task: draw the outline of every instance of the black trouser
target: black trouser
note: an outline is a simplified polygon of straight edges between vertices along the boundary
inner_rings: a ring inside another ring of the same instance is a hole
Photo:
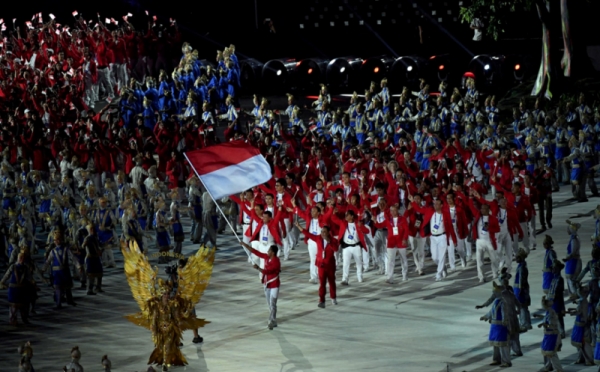
[[[92,291],[94,287],[94,283],[96,285],[96,289],[99,290],[101,290],[102,284],[102,278],[101,276],[99,277],[91,277],[89,278],[88,291]]]
[[[539,215],[540,225],[544,228],[546,227],[546,224],[551,224],[553,212],[552,198],[552,194],[548,193],[546,196],[540,195],[539,198],[538,203]]]
[[[598,190],[595,181],[595,171],[593,170],[588,170],[586,175],[588,185],[593,195],[596,196],[598,195]]]

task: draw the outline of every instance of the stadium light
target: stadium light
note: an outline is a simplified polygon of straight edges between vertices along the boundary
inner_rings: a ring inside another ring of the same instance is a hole
[[[297,61],[292,58],[282,58],[271,60],[264,64],[262,71],[262,84],[271,88],[278,87],[282,88],[290,86],[293,82],[292,81],[294,71]]]
[[[327,66],[326,73],[327,82],[331,89],[340,87],[343,88],[358,89],[358,75],[364,60],[353,56],[348,56],[344,57],[340,57],[332,59]]]

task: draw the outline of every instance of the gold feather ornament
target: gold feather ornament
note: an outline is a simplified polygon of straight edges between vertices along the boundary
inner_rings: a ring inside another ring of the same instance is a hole
[[[178,270],[178,285],[177,290],[173,295],[171,284],[158,278],[158,267],[152,268],[146,255],[141,252],[134,239],[128,242],[121,242],[121,248],[124,258],[124,270],[133,296],[141,311],[124,317],[134,324],[151,330],[155,347],[147,363],[167,366],[183,366],[188,364],[178,346],[181,341],[183,331],[202,327],[209,322],[196,317],[194,307],[200,300],[202,295],[209,283],[212,273],[215,250],[202,247],[193,255],[189,257],[186,265]]]

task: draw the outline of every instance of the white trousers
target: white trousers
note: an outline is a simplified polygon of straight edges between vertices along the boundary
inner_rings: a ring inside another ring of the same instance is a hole
[[[522,222],[520,224],[523,231],[523,239],[522,243],[524,248],[527,253],[529,253],[531,248],[530,244],[529,233],[529,223],[527,222]],[[515,253],[518,251],[518,238],[517,240],[513,242],[513,249]]]
[[[371,256],[374,251],[375,247],[374,246],[374,238],[369,235],[370,234],[365,234],[365,240],[367,245],[367,249],[361,251],[362,254],[363,272],[367,272],[369,269],[369,263],[371,262],[372,256]],[[373,259],[372,265],[374,266],[375,265],[375,261]]]
[[[124,63],[122,64],[113,64],[112,67],[114,79],[116,82],[118,89],[119,93],[121,93],[121,89],[128,86],[128,76],[127,65],[128,64]]]
[[[372,257],[374,262],[380,270],[384,270],[387,266],[387,255],[386,251],[387,243],[387,238],[388,232],[384,230],[377,230],[375,234],[374,241],[374,249],[372,253]]]
[[[292,224],[289,232],[290,236],[289,242],[290,244],[290,250],[297,246],[299,241],[300,231],[297,227]]]
[[[439,236],[430,236],[430,243],[432,258],[437,264],[437,270],[436,279],[442,278],[443,271],[445,270],[445,265],[446,255],[448,251],[448,247],[447,238],[446,234],[443,234]]]
[[[311,240],[308,240],[307,246],[309,255],[309,267],[310,277],[311,281],[313,279],[318,281],[318,270],[315,264],[316,260],[316,257],[318,248],[316,243]]]
[[[285,235],[286,237],[282,239],[283,247],[283,252],[280,252],[279,256],[283,255],[284,259],[288,259],[292,246],[290,242],[293,240],[291,234],[292,225],[291,224],[291,219],[287,218],[286,217],[283,221],[284,223],[284,227],[280,228],[280,230],[285,229]],[[282,236],[284,235],[282,231]]]
[[[363,281],[362,273],[363,269],[362,258],[362,253],[363,249],[358,245],[354,246],[348,246],[342,250],[343,262],[343,276],[342,281],[348,281],[349,275],[349,270],[352,257],[356,263],[357,273],[357,279],[359,283]]]
[[[102,69],[98,69],[98,86],[103,89],[104,89],[106,94],[110,99],[114,99],[114,86],[110,71],[108,67]]]
[[[93,108],[96,102],[99,100],[98,93],[99,88],[98,83],[93,84],[91,77],[86,77],[85,79],[85,83],[84,102],[91,108]]]
[[[415,237],[409,236],[409,243],[413,252],[413,258],[417,271],[423,270],[424,266],[424,257],[425,259],[424,248],[426,239],[418,235]]]
[[[483,239],[477,239],[476,244],[476,256],[478,277],[480,280],[484,280],[485,276],[483,272],[483,262],[485,254],[487,253],[491,261],[492,275],[494,279],[498,272],[498,260],[497,253],[494,249],[491,241]]]
[[[387,264],[386,273],[388,281],[393,281],[395,265],[396,265],[396,256],[399,255],[401,259],[401,264],[403,281],[407,279],[408,271],[407,248],[387,248]]]
[[[529,237],[529,241],[531,245],[530,248],[537,248],[536,235],[536,216],[532,216],[532,218],[528,224]]]
[[[512,267],[513,251],[513,243],[509,233],[500,233],[496,235],[497,245],[497,253],[499,261],[499,267],[506,267],[509,273]]]
[[[268,305],[270,314],[269,315],[269,322],[275,322],[276,320],[277,306],[277,301],[278,297],[279,287],[275,288],[267,288],[265,285],[265,290],[264,288],[266,300]]]

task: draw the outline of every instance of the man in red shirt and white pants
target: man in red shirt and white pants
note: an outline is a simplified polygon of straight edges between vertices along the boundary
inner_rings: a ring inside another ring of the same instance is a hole
[[[253,266],[256,270],[260,271],[262,275],[261,281],[265,288],[265,294],[270,313],[269,318],[268,327],[271,331],[275,327],[277,327],[276,315],[277,311],[277,301],[280,285],[279,274],[281,270],[280,259],[277,257],[278,249],[277,245],[271,245],[267,253],[260,252],[244,242],[240,241],[240,244],[252,253],[264,260],[264,269],[255,264]]]
[[[304,228],[303,229],[297,221],[295,226],[309,239],[317,246],[317,250],[315,260],[315,264],[318,269],[318,275],[320,283],[319,288],[319,302],[318,307],[325,308],[325,301],[326,285],[329,281],[330,295],[332,304],[337,306],[336,293],[336,284],[335,280],[336,262],[334,254],[339,250],[339,242],[331,236],[329,226],[323,226],[320,230],[320,235],[313,234]]]

